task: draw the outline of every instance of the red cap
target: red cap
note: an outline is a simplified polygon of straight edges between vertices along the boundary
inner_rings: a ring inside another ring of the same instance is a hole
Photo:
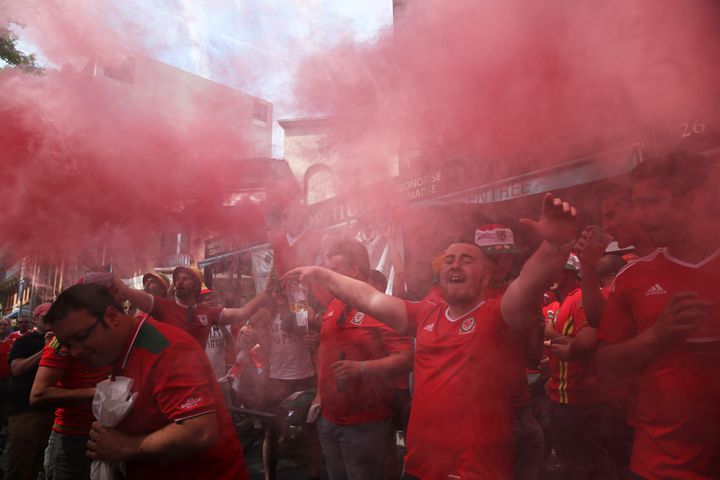
[[[47,302],[39,305],[34,309],[33,314],[33,318],[39,316],[45,315],[48,312],[52,305],[52,303],[47,303]]]

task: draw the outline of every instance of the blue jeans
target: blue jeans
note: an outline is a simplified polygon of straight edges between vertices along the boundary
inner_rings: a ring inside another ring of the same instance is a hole
[[[83,480],[89,478],[90,470],[90,459],[86,457],[88,436],[72,435],[60,434],[52,430],[45,453],[44,466],[47,480]]]
[[[353,425],[336,425],[321,416],[318,422],[318,429],[322,451],[326,461],[329,480],[376,480],[386,478],[389,458],[396,453],[392,441],[392,429],[391,420]]]

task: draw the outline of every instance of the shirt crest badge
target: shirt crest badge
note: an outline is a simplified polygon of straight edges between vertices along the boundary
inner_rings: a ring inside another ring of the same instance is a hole
[[[353,316],[352,323],[356,325],[360,325],[365,315],[365,314],[361,312],[358,312]]]
[[[465,334],[469,333],[473,331],[476,325],[476,321],[474,317],[470,317],[464,320],[463,320],[460,326],[460,332],[461,334]]]

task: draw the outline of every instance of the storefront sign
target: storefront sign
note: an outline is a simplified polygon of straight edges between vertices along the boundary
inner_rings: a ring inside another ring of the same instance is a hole
[[[398,187],[402,199],[408,201],[420,200],[421,199],[436,195],[439,193],[439,189],[442,179],[442,175],[441,171],[437,171],[431,174],[410,179],[401,182]]]

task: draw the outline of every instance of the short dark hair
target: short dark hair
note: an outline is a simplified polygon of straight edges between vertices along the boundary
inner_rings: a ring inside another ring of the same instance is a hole
[[[49,325],[63,318],[73,311],[78,310],[85,310],[97,319],[102,320],[108,307],[113,307],[119,312],[124,312],[123,308],[113,296],[108,288],[97,284],[78,284],[70,287],[61,293],[53,303],[45,317],[45,323]]]
[[[352,239],[342,239],[335,243],[329,251],[327,255],[328,258],[338,255],[345,257],[352,266],[356,266],[360,273],[362,280],[367,281],[370,273],[370,264],[368,252],[364,245],[359,241]]]
[[[692,190],[705,187],[709,179],[712,166],[710,159],[703,155],[698,153],[679,151],[654,159],[650,159],[639,165],[631,172],[632,180],[637,181],[650,179],[660,181],[662,185],[667,186],[673,195],[682,195]]]

